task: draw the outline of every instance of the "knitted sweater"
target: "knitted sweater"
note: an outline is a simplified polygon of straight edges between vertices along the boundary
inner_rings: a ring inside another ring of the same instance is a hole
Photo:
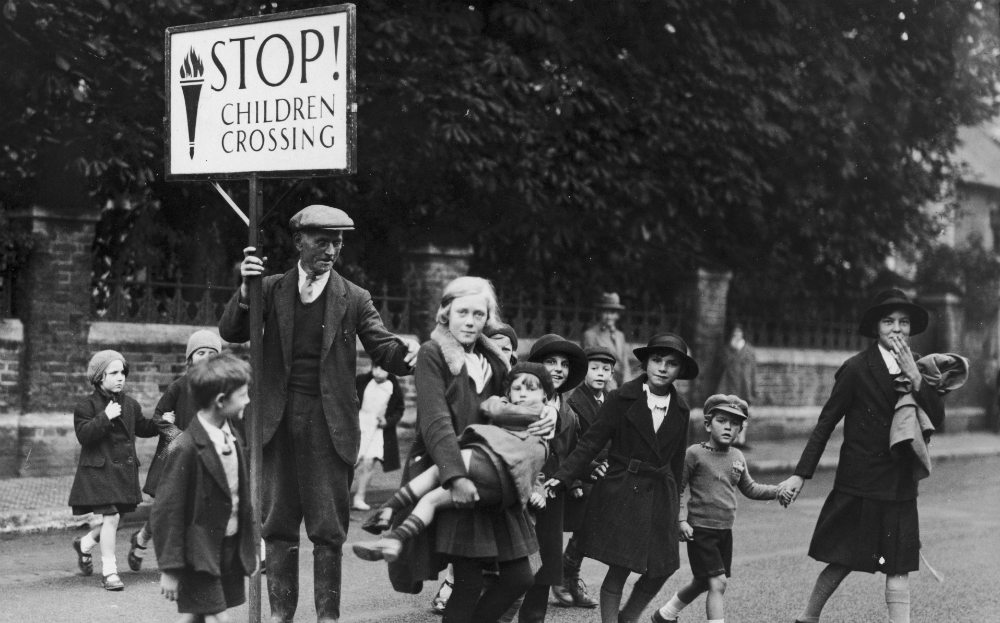
[[[748,498],[758,500],[772,500],[778,497],[778,486],[757,484],[749,475],[744,455],[739,449],[714,450],[703,443],[690,446],[686,451],[685,464],[680,488],[681,494],[685,489],[690,488],[690,497],[682,497],[679,518],[695,527],[715,529],[732,529],[737,505],[736,488]]]

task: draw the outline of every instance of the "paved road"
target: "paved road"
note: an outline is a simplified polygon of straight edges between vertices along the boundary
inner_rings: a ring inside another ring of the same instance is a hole
[[[925,557],[946,579],[941,585],[925,570],[911,577],[913,622],[1000,621],[1000,461],[998,457],[941,463],[923,487],[919,505]],[[177,620],[174,608],[159,597],[155,570],[122,574],[128,589],[120,594],[100,591],[98,577],[79,577],[70,545],[75,532],[55,531],[32,535],[8,536],[0,541],[0,622],[98,621],[102,623],[133,621],[167,622]],[[833,479],[828,472],[808,483],[798,502],[786,511],[775,503],[742,501],[735,531],[734,574],[726,597],[728,622],[792,622],[822,565],[806,557],[807,544],[817,515]],[[426,609],[435,587],[428,586],[422,595],[400,595],[392,592],[381,563],[365,563],[348,554],[345,559],[343,622],[430,622],[439,620]],[[823,622],[885,622],[884,577],[858,574],[848,577],[829,605]],[[302,555],[302,596],[298,621],[313,621],[311,569],[311,550],[306,543]],[[598,622],[598,612],[551,607],[549,622]],[[605,567],[588,559],[584,567],[584,578],[597,592]],[[665,600],[690,577],[685,564],[663,589],[660,599]],[[704,599],[700,599],[685,612],[681,621],[704,621]],[[119,540],[119,560],[124,564],[128,531]],[[359,513],[350,532],[352,542],[365,534],[358,529]],[[247,621],[246,606],[237,610],[234,621]],[[778,482],[778,477],[765,477],[764,482]],[[100,569],[99,556],[95,555],[95,568]]]

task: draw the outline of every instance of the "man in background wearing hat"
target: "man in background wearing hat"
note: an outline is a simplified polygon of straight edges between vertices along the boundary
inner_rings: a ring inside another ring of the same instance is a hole
[[[294,244],[299,252],[297,266],[285,274],[263,277],[264,321],[264,369],[256,372],[261,388],[262,403],[251,405],[253,417],[260,417],[263,428],[263,536],[268,564],[267,580],[272,622],[292,621],[297,606],[299,531],[305,517],[307,534],[314,545],[315,606],[319,622],[338,621],[340,614],[341,558],[350,515],[350,488],[360,443],[359,409],[355,390],[357,337],[375,364],[396,375],[410,375],[419,345],[394,335],[385,328],[368,292],[341,277],[333,268],[343,246],[343,231],[354,229],[353,222],[342,210],[314,204],[298,212],[290,221]],[[227,305],[218,330],[227,342],[240,343],[250,340],[248,279],[264,276],[264,261],[252,255],[255,249],[250,246],[241,265],[242,286]]]
[[[595,306],[598,313],[599,322],[585,331],[583,336],[582,345],[584,349],[599,347],[604,347],[612,352],[618,363],[606,388],[607,392],[615,389],[633,378],[630,362],[628,346],[623,332],[616,327],[621,313],[626,308],[621,304],[618,293],[603,293]]]

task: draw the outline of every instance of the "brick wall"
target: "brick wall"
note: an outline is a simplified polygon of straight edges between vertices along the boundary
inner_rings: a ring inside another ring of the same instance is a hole
[[[20,321],[14,320],[0,320],[0,413],[12,412],[19,409],[21,400],[20,385],[21,364],[23,355],[23,331]]]
[[[775,348],[754,348],[757,354],[758,370],[757,378],[758,394],[755,406],[816,406],[824,404],[829,397],[834,381],[834,374],[847,359],[855,354],[853,351],[828,351]]]

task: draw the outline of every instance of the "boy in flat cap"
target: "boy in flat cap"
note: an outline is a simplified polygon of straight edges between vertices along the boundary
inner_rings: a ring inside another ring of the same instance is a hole
[[[779,497],[780,487],[755,483],[749,474],[745,458],[741,451],[731,446],[748,418],[748,404],[736,395],[716,394],[707,399],[704,408],[704,424],[709,440],[687,448],[680,490],[690,488],[690,495],[682,499],[679,516],[681,539],[687,542],[688,556],[694,580],[674,595],[669,602],[653,614],[652,621],[656,623],[676,621],[681,610],[701,594],[707,592],[706,608],[708,623],[724,623],[723,598],[731,571],[732,553],[732,531],[737,505],[737,489],[746,497],[757,500],[773,500]]]
[[[359,339],[374,364],[398,376],[410,374],[420,345],[388,332],[374,307],[369,292],[342,278],[333,268],[343,246],[343,232],[354,228],[352,220],[340,209],[314,204],[295,214],[289,222],[299,256],[297,266],[285,274],[263,277],[264,370],[260,371],[262,404],[252,406],[263,424],[263,492],[262,509],[268,589],[272,621],[292,621],[297,606],[299,531],[305,517],[307,535],[314,545],[315,606],[319,622],[337,621],[340,616],[341,559],[350,517],[350,486],[360,447],[360,425],[356,389],[356,343]],[[227,342],[240,343],[250,340],[248,280],[264,276],[264,261],[252,255],[256,249],[248,246],[241,266],[242,286],[228,303],[218,330]]]

